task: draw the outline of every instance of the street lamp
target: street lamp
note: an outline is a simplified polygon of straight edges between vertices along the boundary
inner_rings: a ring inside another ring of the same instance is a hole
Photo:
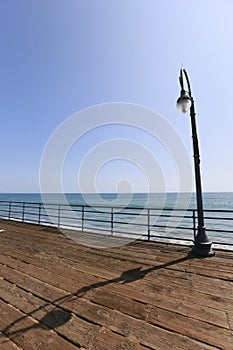
[[[215,255],[213,249],[211,248],[212,244],[207,235],[204,224],[203,206],[202,193],[201,178],[200,167],[200,159],[198,141],[196,126],[195,115],[194,100],[191,93],[191,88],[188,76],[186,70],[182,68],[180,71],[180,75],[179,79],[181,88],[180,96],[177,101],[177,106],[178,110],[184,113],[190,111],[191,122],[193,143],[194,159],[195,174],[196,192],[197,208],[198,218],[198,222],[197,233],[194,238],[194,245],[192,251],[195,255],[203,257],[211,256]],[[187,81],[188,92],[184,88],[183,73]]]

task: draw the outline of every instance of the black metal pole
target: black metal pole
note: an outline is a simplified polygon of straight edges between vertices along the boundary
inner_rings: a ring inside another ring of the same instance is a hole
[[[196,115],[195,111],[194,100],[192,96],[190,84],[188,76],[186,71],[183,68],[181,71],[181,76],[180,81],[182,81],[182,86],[180,87],[184,90],[183,84],[182,71],[184,72],[187,82],[188,87],[188,91],[191,102],[190,113],[192,133],[193,145],[193,150],[194,162],[195,174],[196,194],[198,221],[197,234],[195,235],[194,244],[192,251],[194,254],[202,257],[213,256],[214,252],[212,248],[212,243],[209,239],[206,232],[204,222],[203,208],[202,187],[201,180],[200,163],[200,159],[198,139],[197,132],[195,115]]]

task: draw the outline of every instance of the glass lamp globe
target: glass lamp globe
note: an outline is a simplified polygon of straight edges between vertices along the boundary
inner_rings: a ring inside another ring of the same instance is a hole
[[[185,95],[180,97],[179,97],[177,101],[177,105],[176,105],[178,110],[183,113],[185,113],[189,111],[192,104],[192,102],[189,96]]]

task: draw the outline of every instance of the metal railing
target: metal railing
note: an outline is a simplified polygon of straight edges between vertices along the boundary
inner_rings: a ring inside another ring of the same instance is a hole
[[[64,228],[80,230],[86,232],[97,232],[110,235],[137,238],[150,241],[156,240],[165,241],[193,241],[196,234],[197,226],[197,209],[189,209],[186,210],[169,208],[117,207],[78,205],[54,204],[45,203],[23,202],[0,201],[0,218],[44,225],[54,226],[60,228]],[[209,236],[215,244],[228,245],[233,245],[233,210],[204,210],[206,226],[206,230]]]

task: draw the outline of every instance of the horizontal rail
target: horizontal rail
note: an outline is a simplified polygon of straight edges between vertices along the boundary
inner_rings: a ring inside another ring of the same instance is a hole
[[[192,241],[195,236],[197,228],[197,209],[187,209],[177,208],[137,207],[128,206],[124,207],[118,206],[89,205],[69,204],[44,203],[12,201],[0,201],[0,218],[47,225],[55,226],[59,228],[72,228],[90,232],[91,231],[102,232],[113,235],[125,235],[137,237],[143,237],[149,241],[154,239],[171,240]],[[233,245],[233,210],[205,209],[204,213],[208,234],[214,243],[224,245]]]

